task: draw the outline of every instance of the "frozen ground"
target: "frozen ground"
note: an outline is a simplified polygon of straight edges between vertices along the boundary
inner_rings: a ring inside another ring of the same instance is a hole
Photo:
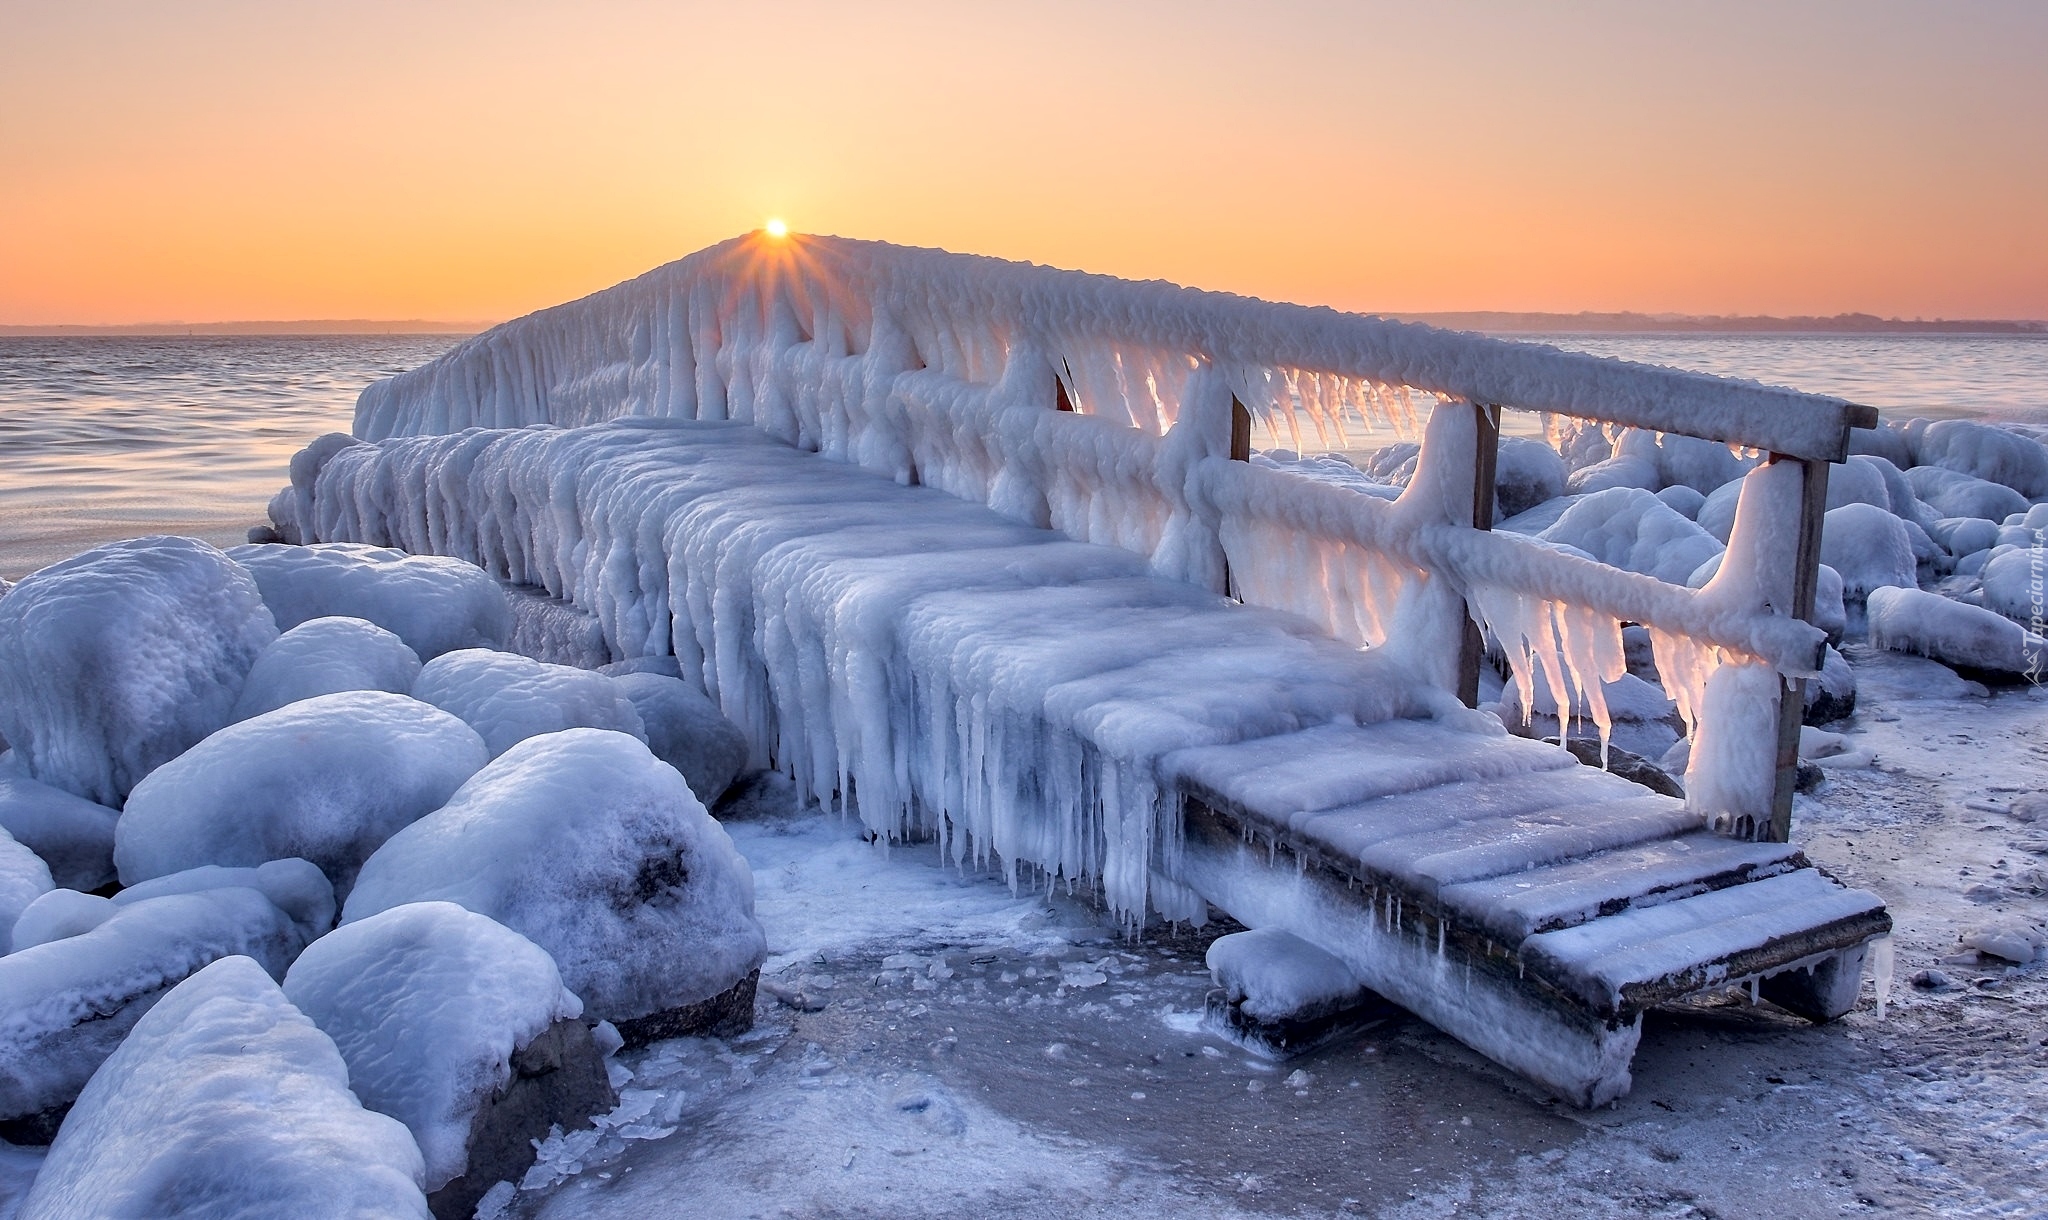
[[[997,880],[942,868],[932,848],[869,846],[853,820],[777,811],[788,790],[767,786],[727,811],[735,839],[754,867],[770,947],[757,1030],[731,1043],[678,1039],[624,1057],[635,1075],[607,1129],[556,1143],[499,1215],[511,1217],[802,1216],[1441,1216],[2043,1215],[2048,1200],[2048,970],[2013,971],[1959,952],[1958,936],[1996,918],[2048,916],[2048,830],[2003,813],[2013,796],[2048,789],[2048,691],[1966,695],[1948,670],[1907,658],[1864,658],[1865,708],[1849,726],[1852,745],[1876,765],[1834,771],[1824,792],[1801,800],[1796,832],[1823,867],[1886,896],[1897,919],[1898,983],[1883,1021],[1870,1004],[1835,1026],[1816,1029],[1735,995],[1651,1017],[1627,1099],[1591,1114],[1559,1106],[1421,1023],[1398,1018],[1347,1044],[1280,1065],[1258,1059],[1201,1026],[1204,945],[1221,931],[1126,940],[1087,904],[1063,894],[1014,896]],[[1909,981],[1922,969],[1944,970],[1956,985],[1932,992]]]

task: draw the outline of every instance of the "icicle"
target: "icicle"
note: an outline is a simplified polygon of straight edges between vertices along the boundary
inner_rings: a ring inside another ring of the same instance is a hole
[[[1893,983],[1895,956],[1893,939],[1887,936],[1872,943],[1870,952],[1873,987],[1876,1003],[1876,1019],[1884,1021]]]

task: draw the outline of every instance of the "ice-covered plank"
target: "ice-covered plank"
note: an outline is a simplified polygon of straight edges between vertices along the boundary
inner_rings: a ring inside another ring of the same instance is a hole
[[[1535,933],[1576,925],[1623,906],[1647,906],[1800,867],[1800,853],[1790,845],[1748,842],[1710,833],[1697,834],[1600,853],[1548,867],[1444,886],[1437,895],[1446,905],[1483,925],[1504,943],[1514,944]]]
[[[1453,828],[1385,840],[1361,853],[1362,862],[1421,890],[1529,870],[1598,852],[1688,833],[1703,827],[1705,819],[1673,798],[1648,793],[1588,806],[1566,806],[1511,818],[1465,822]]]
[[[1570,928],[1537,934],[1524,941],[1519,952],[1533,966],[1540,966],[1576,990],[1587,1003],[1612,1010],[1622,1006],[1625,989],[1663,984],[1677,994],[1728,979],[1730,958],[1780,942],[1813,936],[1850,921],[1882,919],[1883,903],[1874,893],[1846,888],[1814,869],[1806,869],[1658,905],[1625,911]],[[1845,947],[1831,942],[1821,948]]]

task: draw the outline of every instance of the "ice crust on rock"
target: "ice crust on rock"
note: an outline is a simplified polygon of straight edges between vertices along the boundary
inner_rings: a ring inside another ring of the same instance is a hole
[[[1907,469],[1905,476],[1915,494],[1938,517],[1972,517],[2000,521],[2013,514],[2026,512],[2029,506],[2027,498],[2012,488],[1961,472],[1940,467],[1923,465]]]
[[[131,884],[204,865],[251,866],[295,856],[313,862],[345,893],[362,861],[394,832],[440,806],[489,759],[478,735],[455,716],[404,695],[356,690],[304,700],[222,729],[151,775],[132,795],[117,827],[115,861],[124,884]]]
[[[344,907],[344,927],[405,903],[448,900],[503,924],[551,952],[566,984],[596,1017],[616,1022],[646,1016],[720,995],[757,967],[765,955],[765,937],[753,914],[753,877],[723,828],[705,812],[675,769],[655,758],[638,739],[614,731],[578,728],[524,740],[491,763],[439,810],[394,835],[366,864]]]
[[[1575,547],[1599,562],[1683,586],[1699,566],[1721,555],[1724,545],[1650,492],[1634,488],[1616,487],[1585,496],[1565,511],[1556,523],[1537,536],[1542,539]]]
[[[115,878],[112,855],[118,811],[20,775],[0,770],[0,827],[46,862],[56,885],[90,892]]]
[[[580,1017],[582,1002],[565,988],[552,957],[526,937],[448,901],[398,905],[337,929],[307,947],[284,979],[283,994],[333,1040],[347,1064],[349,1085],[365,1107],[404,1121],[425,1157],[425,1188],[431,1193],[467,1171],[471,1129],[480,1108],[512,1079],[511,1055],[556,1021]]]
[[[1866,597],[1872,590],[1882,587],[1917,588],[1917,561],[1906,524],[1885,509],[1864,503],[1851,503],[1826,512],[1820,560],[1841,575],[1845,598],[1856,599]]]
[[[369,690],[409,694],[422,666],[418,657],[398,636],[361,618],[323,617],[309,620],[283,633],[257,657],[230,717],[239,722],[303,699],[346,691]]]
[[[13,839],[4,827],[0,827],[0,955],[9,950],[8,932],[25,909],[54,888],[51,871],[38,855]]]
[[[300,858],[275,859],[254,867],[202,866],[142,881],[119,891],[112,900],[115,904],[126,905],[170,894],[193,893],[232,887],[256,889],[288,914],[309,943],[333,928],[337,907],[333,886],[317,865]]]
[[[1979,572],[1983,606],[2035,630],[2048,618],[2048,544],[2048,540],[2034,535],[2036,545],[1993,553]]]
[[[423,662],[463,647],[502,647],[511,639],[512,617],[501,587],[475,567],[436,555],[411,555],[389,548],[346,543],[324,543],[300,546],[273,544],[238,546],[227,552],[251,572],[280,629],[288,631],[318,617],[361,618],[397,635]]]
[[[1868,627],[1871,643],[1877,647],[1924,656],[1947,664],[2016,678],[2031,675],[2037,679],[2048,671],[2048,641],[1994,612],[1915,588],[1892,587],[1874,590],[1868,601]]]
[[[11,938],[6,947],[7,952],[17,952],[34,946],[72,937],[91,930],[110,918],[119,908],[110,899],[63,888],[54,888],[38,897],[20,912],[13,925]]]
[[[1919,436],[1916,454],[1921,465],[1952,470],[2009,488],[2029,499],[2048,499],[2048,450],[2038,441],[1996,425],[1952,418],[1931,422]]]
[[[122,906],[91,930],[0,957],[0,1119],[33,1116],[70,1102],[142,1015],[169,988],[210,962],[235,954],[253,958],[279,977],[306,942],[291,918],[257,890],[231,887],[197,893],[167,895]]]
[[[250,665],[278,633],[249,573],[218,550],[195,539],[157,536],[102,545],[34,573],[0,599],[0,728],[32,778],[106,805],[117,806],[146,774],[226,723]]]
[[[1563,495],[1568,474],[1563,458],[1547,444],[1533,439],[1517,437],[1502,437],[1499,441],[1496,472],[1496,489],[1497,517],[1502,518],[1512,517]]]
[[[425,666],[413,688],[413,697],[455,715],[475,729],[495,758],[527,738],[577,727],[615,730],[646,741],[646,733],[632,698],[614,680],[587,670],[545,663],[514,654],[480,649],[465,649],[440,656]]]
[[[640,719],[651,753],[680,771],[699,800],[708,806],[716,802],[745,766],[750,750],[744,734],[732,724],[709,698],[679,678],[651,672],[631,672],[611,679],[631,702]]]
[[[127,1220],[271,1220],[289,1215],[428,1220],[419,1148],[400,1122],[363,1108],[350,1092],[348,1070],[332,1041],[291,1005],[262,968],[247,958],[231,956],[187,978],[142,1019],[77,1100],[18,1214],[18,1220],[75,1220],[85,1216]]]
[[[1324,1015],[1360,1001],[1365,987],[1342,959],[1277,927],[1227,934],[1211,943],[1204,958],[1216,985],[1248,1015],[1263,1022]]]

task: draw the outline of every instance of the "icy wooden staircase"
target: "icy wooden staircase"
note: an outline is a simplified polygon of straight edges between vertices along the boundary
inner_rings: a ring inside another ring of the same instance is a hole
[[[1875,897],[1836,885],[1787,845],[1801,678],[1819,666],[1821,634],[1808,625],[1827,465],[1872,413],[1843,402],[1320,311],[866,243],[747,238],[486,334],[431,365],[365,391],[352,447],[309,449],[272,513],[286,537],[362,541],[459,556],[595,613],[619,655],[674,652],[772,759],[819,797],[856,792],[862,817],[885,835],[936,830],[959,852],[1094,881],[1126,917],[1198,918],[1211,903],[1252,926],[1280,926],[1342,958],[1375,990],[1575,1102],[1595,1105],[1626,1090],[1642,1011],[1660,1002],[1754,980],[1764,997],[1823,1021],[1853,1005],[1865,945],[1890,927]],[[1722,575],[1689,591],[1488,531],[1501,407],[1565,413],[1750,446],[1772,456],[1748,477]],[[1524,673],[1541,666],[1584,686],[1619,669],[1619,623],[1651,627],[1666,683],[1698,726],[1687,802],[1654,795],[1470,711],[1487,634]],[[1398,417],[1413,391],[1438,397],[1409,491],[1390,504],[1246,463],[1250,426]]]

